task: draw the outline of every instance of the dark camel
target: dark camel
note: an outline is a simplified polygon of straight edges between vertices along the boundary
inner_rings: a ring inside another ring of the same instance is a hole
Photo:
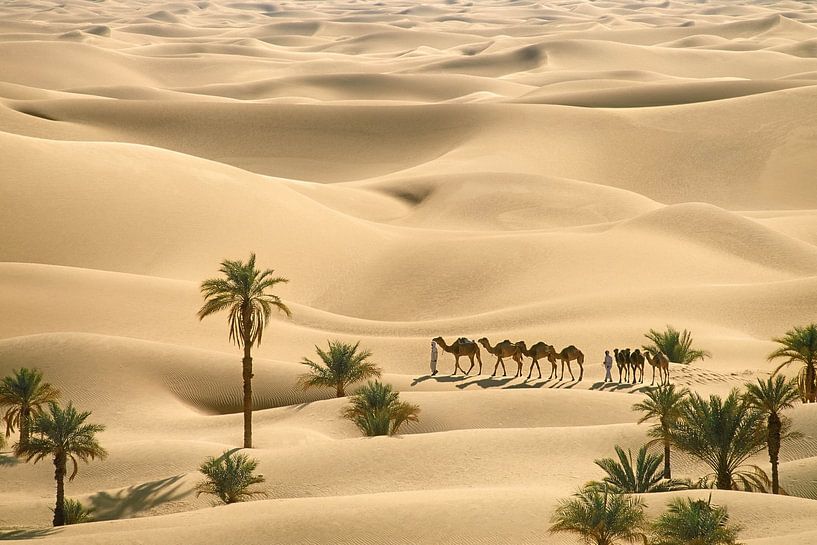
[[[522,355],[520,347],[516,344],[506,339],[492,348],[487,338],[483,337],[478,342],[491,354],[497,357],[494,371],[491,376],[495,376],[497,372],[499,365],[502,365],[503,371],[503,376],[507,376],[506,368],[503,360],[507,357],[512,358],[517,364],[518,368],[518,372],[517,376],[521,375],[521,359]]]
[[[459,338],[449,346],[442,337],[437,337],[432,340],[445,351],[451,353],[455,356],[455,368],[452,375],[456,374],[458,369],[462,371],[467,376],[474,367],[474,357],[479,363],[479,374],[481,374],[482,368],[481,356],[479,346],[473,341],[463,338]],[[470,367],[467,372],[459,366],[459,359],[464,356],[470,359]]]
[[[669,384],[669,362],[668,358],[664,353],[659,351],[653,357],[649,350],[645,350],[644,354],[648,363],[650,364],[653,370],[651,386],[655,384],[655,372],[657,367],[659,371],[659,384]]]
[[[615,358],[619,374],[619,383],[621,383],[623,377],[625,383],[629,382],[629,365],[630,349],[614,349]]]
[[[633,375],[633,385],[637,382],[643,383],[644,365],[645,358],[639,349],[635,349],[630,355],[629,360]],[[637,378],[638,372],[640,370],[640,379]]]
[[[527,379],[531,378],[533,368],[536,366],[539,376],[537,377],[541,380],[542,376],[539,360],[547,358],[550,360],[549,355],[554,354],[555,356],[555,350],[553,346],[541,341],[536,343],[529,348],[526,347],[524,341],[521,342],[517,343],[520,347],[523,355],[532,359],[529,372]],[[557,371],[555,359],[551,361],[552,367],[551,375],[548,380],[549,380],[555,376]]]

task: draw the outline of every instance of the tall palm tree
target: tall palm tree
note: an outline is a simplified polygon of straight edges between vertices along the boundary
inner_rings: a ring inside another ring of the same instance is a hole
[[[410,421],[417,423],[420,410],[418,406],[399,400],[399,393],[392,390],[392,386],[378,381],[370,381],[350,398],[350,406],[343,411],[343,416],[355,423],[366,436],[394,435],[399,431],[403,424]]]
[[[613,545],[619,543],[633,543],[645,540],[644,528],[646,524],[643,501],[639,497],[613,493],[603,487],[585,487],[568,499],[561,500],[551,520],[552,524],[549,529],[550,533],[563,532],[576,534],[586,543],[596,545]]]
[[[665,331],[662,332],[652,329],[644,336],[654,344],[642,346],[643,350],[648,351],[653,355],[662,352],[667,356],[670,362],[685,364],[711,357],[711,353],[705,350],[696,349],[691,346],[693,341],[691,333],[685,329],[681,332],[676,329],[672,326],[668,325]]]
[[[785,430],[788,426],[781,413],[786,409],[792,408],[794,401],[799,398],[799,393],[794,380],[789,381],[779,375],[765,381],[758,379],[757,384],[750,383],[746,385],[747,390],[746,397],[750,405],[766,416],[766,439],[772,473],[772,494],[780,494],[778,469],[779,461],[779,454],[782,438],[786,435]]]
[[[713,473],[701,480],[703,485],[713,484],[720,489],[766,490],[768,478],[760,467],[744,465],[748,458],[765,448],[765,438],[758,430],[763,421],[763,414],[757,410],[735,389],[725,399],[713,394],[706,400],[696,393],[687,396],[680,406],[680,417],[671,430],[672,442],[680,449],[698,458],[712,469]]]
[[[319,387],[334,388],[338,398],[345,396],[345,388],[352,384],[371,378],[381,376],[381,369],[375,364],[367,360],[371,357],[371,352],[364,350],[358,352],[359,342],[354,345],[337,341],[330,341],[328,342],[329,352],[323,351],[319,346],[314,347],[321,361],[321,364],[304,357],[301,363],[309,368],[309,372],[299,376],[299,382],[304,389]]]
[[[236,454],[237,448],[223,452],[218,458],[208,457],[200,466],[199,471],[207,478],[196,485],[197,497],[202,494],[208,494],[215,495],[226,504],[240,502],[258,495],[263,496],[266,492],[252,487],[265,482],[265,477],[254,473],[258,465],[259,461],[244,454]]]
[[[626,452],[616,444],[615,450],[619,459],[609,458],[598,459],[593,462],[605,471],[606,475],[601,483],[592,483],[596,485],[607,485],[611,492],[624,494],[641,493],[666,492],[687,489],[691,487],[690,483],[684,481],[672,479],[664,479],[659,473],[659,467],[663,460],[663,455],[655,453],[648,453],[648,445],[643,445],[639,450],[634,464],[631,450]]]
[[[8,406],[3,418],[6,428],[6,437],[9,437],[18,427],[20,431],[18,446],[23,449],[29,442],[31,423],[34,417],[43,412],[43,407],[50,402],[55,401],[59,398],[60,392],[50,384],[43,381],[43,373],[37,369],[22,368],[18,370],[13,370],[11,375],[4,378],[0,384],[0,406]]]
[[[799,373],[799,386],[802,400],[806,403],[817,403],[817,324],[813,323],[806,326],[797,327],[787,332],[785,336],[773,339],[782,346],[768,356],[769,361],[781,358],[785,358],[784,362],[775,369],[773,376],[777,374],[783,367],[796,362],[801,363],[803,366]]]
[[[292,312],[277,296],[266,291],[278,284],[288,282],[285,278],[271,276],[275,272],[269,269],[262,271],[255,268],[256,254],[251,254],[248,262],[226,260],[222,262],[220,270],[224,277],[205,280],[201,285],[201,291],[205,301],[198,314],[200,320],[210,315],[224,310],[228,310],[229,339],[237,344],[244,352],[242,363],[244,430],[244,448],[252,448],[252,380],[253,376],[251,350],[254,345],[259,345],[265,328],[268,323],[274,307],[290,317]]]
[[[664,450],[663,463],[664,461],[663,476],[666,480],[671,478],[670,450],[672,441],[671,432],[673,426],[680,416],[680,404],[689,392],[686,388],[676,389],[674,384],[665,384],[654,388],[648,389],[644,400],[634,405],[633,410],[644,413],[638,421],[639,424],[651,420],[655,421],[648,433],[652,440],[648,445],[662,444]]]
[[[64,408],[52,401],[48,405],[48,410],[34,416],[32,428],[32,436],[25,447],[19,449],[19,455],[35,463],[47,457],[52,457],[55,468],[56,492],[56,504],[54,509],[53,526],[61,526],[65,524],[65,506],[64,479],[67,473],[67,465],[70,460],[74,469],[67,480],[72,481],[78,473],[78,461],[88,462],[97,458],[104,459],[108,453],[97,441],[96,434],[105,430],[104,426],[85,423],[91,412],[80,412],[70,403]]]
[[[676,498],[671,501],[666,512],[659,517],[652,525],[653,545],[737,545],[737,537],[740,527],[729,524],[729,518],[726,507],[711,505],[711,495],[708,501],[685,498]]]

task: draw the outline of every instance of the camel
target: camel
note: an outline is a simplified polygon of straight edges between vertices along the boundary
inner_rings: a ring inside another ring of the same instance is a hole
[[[517,364],[518,368],[517,376],[521,375],[521,370],[522,364],[521,360],[522,354],[520,347],[516,344],[507,339],[499,343],[492,348],[487,338],[483,337],[477,341],[491,354],[497,356],[497,360],[492,377],[496,375],[499,365],[502,365],[503,371],[503,376],[507,376],[505,365],[503,359],[510,356]]]
[[[529,348],[526,347],[524,341],[517,343],[520,347],[523,355],[532,359],[531,365],[527,379],[531,379],[532,371],[535,365],[539,374],[539,379],[542,379],[541,369],[539,363],[540,359],[548,358],[551,353],[555,354],[555,350],[554,347],[543,342],[538,342],[534,344]],[[557,366],[554,359],[552,362],[552,371],[548,381],[556,375]]]
[[[653,356],[649,350],[645,350],[644,355],[646,357],[646,361],[651,365],[653,372],[651,385],[654,385],[656,367],[659,371],[659,380],[660,384],[669,384],[669,362],[668,358],[664,353],[659,351]]]
[[[451,353],[455,356],[455,368],[452,375],[456,374],[457,370],[461,370],[467,376],[474,367],[474,357],[479,363],[479,375],[482,371],[482,365],[480,349],[476,342],[465,338],[459,338],[449,346],[442,337],[437,337],[432,340],[445,351]],[[468,357],[471,365],[467,372],[459,366],[459,359],[464,356]]]
[[[622,383],[622,373],[624,376],[624,383],[629,382],[629,367],[630,349],[614,349],[615,358],[619,374],[619,383]]]
[[[565,364],[566,363],[571,376],[571,380],[575,380],[571,367],[571,361],[576,360],[580,369],[580,376],[578,381],[582,381],[583,376],[584,353],[573,345],[571,345],[561,350],[559,353],[551,353],[548,358],[554,368],[555,367],[557,357],[561,362],[561,376],[559,380],[563,380]]]
[[[637,382],[643,383],[644,365],[644,357],[639,349],[635,349],[630,355],[629,362],[632,369],[633,377],[633,385]],[[640,371],[640,380],[637,379],[639,369]]]

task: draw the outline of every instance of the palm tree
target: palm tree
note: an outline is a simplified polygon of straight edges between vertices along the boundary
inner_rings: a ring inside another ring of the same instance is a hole
[[[343,411],[342,415],[356,424],[365,435],[370,436],[393,435],[397,433],[403,424],[410,421],[417,422],[420,410],[417,405],[399,401],[399,393],[393,391],[392,386],[378,381],[370,381],[350,398],[350,406]]]
[[[585,543],[597,545],[613,545],[617,543],[634,543],[645,539],[644,529],[646,521],[643,511],[644,505],[639,497],[612,493],[604,487],[585,487],[568,499],[561,500],[551,520],[552,524],[549,529],[551,533],[566,532],[578,535]]]
[[[729,518],[726,507],[711,505],[711,495],[708,501],[694,500],[690,498],[675,498],[670,502],[667,512],[661,515],[652,525],[653,545],[737,545],[737,537],[740,527],[729,524]]]
[[[34,417],[42,413],[45,405],[59,398],[60,392],[50,384],[43,381],[43,373],[37,369],[22,368],[18,370],[13,370],[11,375],[4,378],[0,384],[0,406],[8,406],[3,418],[6,428],[6,437],[10,436],[18,427],[20,431],[19,448],[25,448],[29,441],[31,424]]]
[[[32,436],[25,447],[19,448],[19,455],[35,463],[51,455],[55,468],[56,492],[56,504],[54,509],[53,526],[61,526],[65,524],[65,507],[64,478],[67,473],[68,460],[73,464],[73,470],[67,480],[72,481],[78,473],[78,459],[86,463],[97,458],[104,459],[108,453],[97,441],[96,434],[105,430],[104,426],[85,423],[91,412],[78,412],[70,402],[64,409],[54,401],[48,403],[48,410],[34,416],[32,428]]]
[[[224,310],[228,310],[229,339],[243,349],[244,355],[242,362],[244,430],[244,448],[252,448],[252,379],[253,375],[251,350],[254,345],[260,345],[264,329],[268,324],[273,307],[291,317],[291,311],[278,297],[266,291],[280,283],[288,282],[286,278],[273,277],[273,270],[258,271],[255,267],[256,254],[251,254],[247,262],[224,260],[220,269],[224,277],[205,280],[201,285],[201,292],[205,300],[204,304],[198,312],[199,319]]]
[[[197,495],[206,494],[215,495],[226,504],[240,502],[257,495],[265,495],[265,492],[253,488],[253,486],[265,482],[264,476],[253,474],[258,465],[258,460],[249,457],[245,454],[234,454],[238,449],[226,450],[219,458],[209,457],[200,465],[199,470],[207,478],[196,485]]]
[[[796,362],[804,364],[798,375],[799,381],[799,387],[802,400],[806,403],[817,403],[817,373],[815,368],[817,364],[817,324],[813,323],[806,326],[797,327],[787,332],[784,337],[772,339],[782,346],[768,356],[769,361],[781,358],[785,358],[784,362],[775,369],[773,376],[777,374],[783,367]]]
[[[772,470],[772,494],[780,494],[778,469],[779,459],[779,453],[782,439],[786,435],[787,422],[781,412],[792,407],[795,400],[800,397],[794,380],[788,381],[778,374],[774,379],[770,377],[765,381],[758,379],[757,384],[750,383],[746,385],[747,389],[746,397],[750,405],[766,416],[767,421],[765,426],[767,447]]]
[[[644,336],[654,344],[642,346],[643,350],[649,351],[653,355],[662,352],[667,356],[670,362],[688,364],[700,359],[701,360],[711,357],[711,353],[707,351],[692,348],[692,334],[686,329],[680,332],[668,324],[666,331],[662,332],[652,329]]]
[[[765,438],[758,430],[763,420],[763,414],[755,409],[734,389],[725,399],[713,394],[706,400],[696,393],[690,395],[681,403],[679,420],[674,424],[671,434],[673,443],[680,449],[696,457],[709,466],[714,472],[700,480],[703,486],[715,485],[719,489],[737,489],[765,491],[769,479],[759,467],[744,465],[748,458],[765,448]]]
[[[601,483],[591,483],[595,486],[602,485],[608,486],[611,492],[623,494],[665,492],[687,489],[691,487],[690,483],[684,481],[672,479],[664,479],[659,473],[659,467],[663,460],[663,455],[655,453],[648,453],[648,447],[644,444],[638,451],[636,462],[634,467],[631,450],[626,452],[616,444],[615,449],[619,459],[607,458],[595,460],[595,464],[605,471],[606,475]]]
[[[670,450],[671,444],[671,429],[680,416],[680,404],[689,392],[686,388],[676,389],[674,384],[666,384],[646,390],[646,398],[633,406],[633,410],[640,411],[644,413],[638,421],[639,425],[649,420],[656,420],[647,434],[654,439],[647,444],[651,446],[661,444],[664,450],[663,462],[664,460],[663,476],[666,480],[671,478]]]
[[[353,345],[337,341],[329,341],[328,342],[329,349],[327,353],[319,347],[315,347],[321,363],[304,358],[301,363],[309,368],[309,372],[300,376],[299,381],[304,390],[317,387],[335,388],[337,397],[344,397],[346,387],[357,382],[371,378],[381,376],[381,369],[375,364],[367,360],[371,357],[371,352],[364,350],[358,352],[359,342]]]

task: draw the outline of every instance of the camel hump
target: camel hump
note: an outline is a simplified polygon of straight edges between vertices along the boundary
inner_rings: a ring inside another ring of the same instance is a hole
[[[461,344],[474,344],[474,341],[465,337],[461,337],[457,339],[457,342]]]

